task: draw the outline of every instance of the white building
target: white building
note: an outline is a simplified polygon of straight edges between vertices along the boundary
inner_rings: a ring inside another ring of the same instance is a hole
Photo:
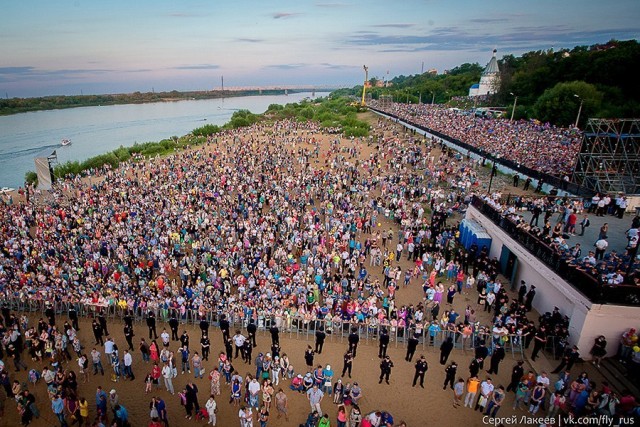
[[[482,74],[479,84],[472,85],[469,90],[469,96],[482,96],[496,93],[499,89],[500,81],[499,69],[496,56],[497,50],[493,49],[493,55]]]

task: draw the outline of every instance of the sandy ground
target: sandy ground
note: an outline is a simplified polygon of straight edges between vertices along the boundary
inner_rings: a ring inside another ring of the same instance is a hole
[[[410,427],[425,426],[436,422],[441,426],[484,426],[480,413],[467,408],[454,408],[452,404],[453,391],[441,389],[444,379],[444,367],[438,363],[439,350],[431,348],[423,351],[419,346],[416,356],[425,353],[429,364],[425,388],[411,387],[415,363],[404,361],[405,349],[392,345],[388,352],[395,364],[391,378],[391,384],[378,384],[379,364],[377,343],[361,343],[354,364],[352,381],[360,382],[364,395],[360,405],[364,414],[376,410],[386,410],[392,413],[397,423],[403,419]],[[89,401],[91,420],[95,415],[95,390],[100,384],[107,392],[112,388],[117,389],[121,402],[127,407],[133,426],[142,426],[148,424],[150,395],[144,395],[143,379],[151,367],[144,363],[137,349],[133,354],[135,381],[111,382],[108,376],[90,376],[89,384],[80,384],[78,393]],[[277,419],[273,411],[268,426],[297,426],[305,420],[310,408],[306,398],[288,389],[289,381],[281,381],[280,385],[289,395],[290,421]],[[308,343],[313,344],[313,337],[305,338],[288,337],[284,332],[281,336],[282,351],[288,354],[297,372],[305,372],[304,351]],[[346,340],[340,342],[336,337],[328,337],[322,354],[316,356],[314,364],[330,364],[338,376],[341,371],[343,355],[347,347]],[[32,389],[42,416],[31,425],[37,426],[51,426],[58,425],[50,408],[44,383],[42,381]],[[167,404],[170,424],[194,425],[205,423],[185,420],[185,411],[179,404],[179,398],[161,389],[157,393]],[[228,403],[229,391],[223,384],[222,395],[218,397],[218,426],[238,426],[237,408]],[[397,305],[416,303],[423,297],[419,284],[416,279],[411,286],[397,291]],[[454,349],[449,360],[456,360],[459,365],[458,374],[466,380],[472,353]],[[507,385],[511,369],[516,360],[509,353],[501,366],[500,375],[493,375],[494,383]],[[0,419],[0,426],[20,425],[14,403],[10,400],[5,400],[5,416]],[[454,308],[461,313],[469,303],[481,314],[475,295],[455,297]],[[80,336],[89,354],[93,341],[89,320],[82,318]],[[125,349],[122,321],[117,320],[108,327],[120,349]],[[213,360],[223,348],[221,333],[212,327],[211,336]],[[270,351],[270,335],[261,331],[258,335],[258,345],[253,354]],[[203,406],[209,395],[209,382],[206,378],[195,380],[199,388],[199,402]],[[334,426],[337,409],[330,398],[325,397],[321,408],[331,416],[331,421]],[[199,351],[200,330],[196,327],[187,326],[194,350]],[[255,371],[255,367],[244,364],[239,358],[234,365],[241,375]],[[147,335],[146,325],[138,324],[135,329],[134,344]],[[509,394],[500,415],[512,415],[513,395]],[[177,391],[185,385],[189,375],[179,375],[173,382]],[[26,373],[21,372],[16,375],[11,368],[12,378],[26,382]],[[44,364],[25,360],[28,366],[41,370]],[[489,318],[482,313],[478,320],[488,324]],[[215,362],[210,360],[205,366],[205,372],[209,371]],[[395,226],[383,218],[383,228]],[[78,371],[74,361],[68,368]],[[404,259],[400,264],[403,268],[408,265]],[[59,316],[60,325],[67,316]],[[375,116],[368,114],[369,120],[376,120]],[[177,342],[170,347],[177,351]],[[369,156],[366,146],[363,156]],[[546,363],[543,356],[538,363]],[[481,371],[481,380],[487,376]]]

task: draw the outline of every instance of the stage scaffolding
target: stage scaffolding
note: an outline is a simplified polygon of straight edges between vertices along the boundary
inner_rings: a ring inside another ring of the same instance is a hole
[[[572,182],[598,192],[607,193],[613,193],[622,192],[628,195],[640,195],[640,119],[589,119],[584,133],[580,151],[572,177]]]
[[[379,99],[379,108],[384,111],[390,111],[393,103],[393,96],[391,95],[381,95]]]

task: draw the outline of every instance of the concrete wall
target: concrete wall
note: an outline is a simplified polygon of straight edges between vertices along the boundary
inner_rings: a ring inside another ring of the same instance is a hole
[[[592,357],[587,354],[593,345],[594,339],[600,335],[604,335],[607,340],[607,356],[613,356],[617,353],[621,336],[626,331],[632,327],[640,330],[640,308],[636,307],[632,307],[611,305],[593,305],[583,327],[578,346],[581,351],[581,355],[586,359]]]
[[[621,334],[630,327],[640,330],[640,307],[632,307],[612,305],[594,305],[582,294],[565,281],[546,265],[535,257],[474,207],[470,206],[466,213],[466,217],[474,220],[480,224],[493,239],[489,256],[499,259],[504,245],[518,257],[518,264],[515,279],[519,286],[520,280],[524,280],[529,288],[532,284],[536,286],[536,295],[533,301],[533,307],[540,313],[551,312],[555,306],[559,307],[562,314],[569,316],[570,320],[570,343],[578,346],[582,357],[586,360],[591,358],[589,352],[596,337],[603,334],[606,338],[608,343],[608,355],[614,355],[617,351]]]

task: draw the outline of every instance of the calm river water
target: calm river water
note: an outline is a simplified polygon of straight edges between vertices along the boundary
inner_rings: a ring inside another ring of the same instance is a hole
[[[110,151],[121,146],[130,146],[136,143],[153,142],[174,136],[181,136],[198,127],[208,124],[223,125],[237,109],[247,109],[254,113],[262,113],[272,104],[283,104],[297,102],[312,95],[309,93],[295,93],[287,96],[255,96],[205,100],[196,100],[143,104],[86,107],[25,113],[0,117],[0,186],[18,187],[23,185],[25,172],[35,170],[34,157],[43,153],[49,154],[55,150],[60,164],[69,160],[81,160]],[[63,139],[70,139],[72,144],[65,147],[59,146]],[[328,93],[317,93],[318,97]]]

